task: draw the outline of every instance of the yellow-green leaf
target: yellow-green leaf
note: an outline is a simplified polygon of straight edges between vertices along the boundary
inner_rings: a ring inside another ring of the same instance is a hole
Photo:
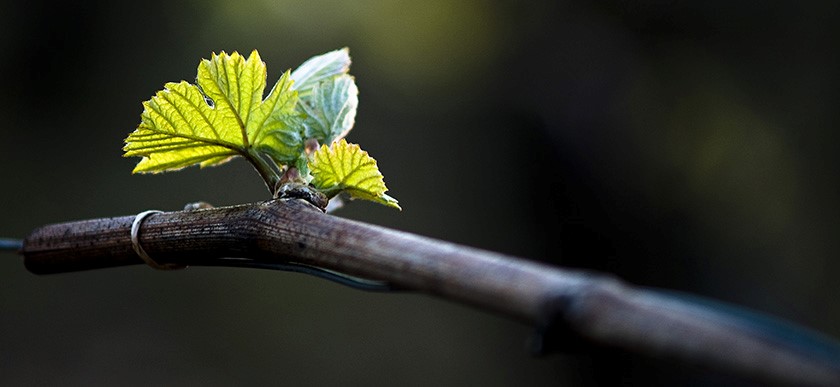
[[[154,172],[178,169],[191,165],[211,161],[219,162],[237,154],[242,145],[235,114],[229,110],[212,108],[205,102],[204,97],[197,87],[186,82],[168,84],[150,100],[145,102],[140,125],[126,140],[125,156],[144,156],[133,172]]]
[[[237,155],[250,155],[255,149],[267,154],[279,164],[290,163],[297,159],[302,151],[301,124],[296,112],[297,94],[291,87],[290,73],[286,72],[278,81],[267,98],[262,100],[266,84],[266,69],[256,50],[246,59],[237,52],[229,55],[224,52],[202,61],[198,67],[197,86],[187,82],[169,83],[151,99],[145,102],[140,125],[125,139],[124,156],[143,156],[133,172],[161,172],[198,164],[203,167],[220,164]]]
[[[247,60],[237,52],[228,55],[224,52],[218,55],[213,55],[210,60],[205,59],[201,61],[198,69],[197,82],[203,92],[212,100],[215,105],[225,109],[229,109],[236,113],[240,120],[240,127],[243,131],[252,109],[259,104],[262,98],[266,83],[266,67],[259,57],[258,53],[255,49]]]
[[[331,198],[342,191],[349,193],[351,197],[373,201],[395,208],[400,209],[397,200],[385,194],[387,190],[382,175],[378,169],[376,160],[371,157],[356,144],[350,144],[342,139],[330,146],[324,145],[316,152],[309,166],[313,177],[311,184]]]

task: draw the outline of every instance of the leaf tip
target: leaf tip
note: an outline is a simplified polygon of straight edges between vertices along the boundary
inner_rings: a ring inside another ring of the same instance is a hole
[[[389,207],[394,208],[400,211],[402,211],[402,207],[398,204],[398,200],[384,193],[379,196],[379,200],[380,199],[382,204]]]

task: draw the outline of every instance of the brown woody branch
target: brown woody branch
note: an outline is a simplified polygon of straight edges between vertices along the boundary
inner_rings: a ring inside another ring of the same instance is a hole
[[[141,227],[140,242],[147,253],[157,262],[199,266],[226,257],[243,257],[263,262],[290,262],[315,266],[364,278],[385,281],[401,288],[422,292],[496,312],[536,326],[544,333],[543,349],[559,343],[579,342],[616,347],[734,373],[743,377],[773,384],[808,385],[840,385],[840,353],[831,341],[816,349],[797,340],[786,340],[760,324],[706,307],[630,286],[610,277],[581,271],[567,270],[328,215],[302,200],[277,200],[237,206],[156,214],[146,218]],[[131,247],[130,230],[134,215],[50,225],[35,230],[24,242],[23,252],[27,269],[40,274],[73,271],[143,263]]]

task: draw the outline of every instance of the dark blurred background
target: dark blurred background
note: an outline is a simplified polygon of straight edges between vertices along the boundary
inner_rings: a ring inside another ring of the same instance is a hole
[[[840,28],[837,2],[621,1],[212,1],[63,2],[28,0],[0,4],[0,185],[0,236],[22,237],[39,225],[70,220],[134,214],[147,209],[175,210],[196,199],[226,205],[267,199],[261,180],[242,159],[206,171],[193,168],[172,174],[131,176],[136,159],[121,158],[122,139],[138,124],[142,103],[169,81],[194,80],[197,63],[214,52],[259,50],[268,67],[270,83],[311,56],[348,45],[362,101],[351,138],[376,158],[403,213],[360,201],[348,204],[338,215],[558,265],[610,272],[636,285],[685,291],[753,308],[840,337],[838,162],[837,144]],[[737,381],[679,364],[607,350],[533,358],[524,349],[531,328],[501,317],[422,295],[364,293],[303,275],[242,269],[198,268],[164,274],[142,266],[42,277],[27,274],[17,256],[4,254],[0,262],[0,385],[263,385],[590,385],[711,384]]]

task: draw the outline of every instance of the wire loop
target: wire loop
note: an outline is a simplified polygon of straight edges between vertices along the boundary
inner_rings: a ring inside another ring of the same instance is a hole
[[[152,259],[141,246],[139,240],[139,233],[142,222],[147,216],[157,213],[162,213],[162,211],[156,210],[147,210],[136,215],[131,228],[131,240],[133,249],[142,260],[150,267],[160,270],[174,270],[186,268],[187,266],[169,263],[161,264]]]

